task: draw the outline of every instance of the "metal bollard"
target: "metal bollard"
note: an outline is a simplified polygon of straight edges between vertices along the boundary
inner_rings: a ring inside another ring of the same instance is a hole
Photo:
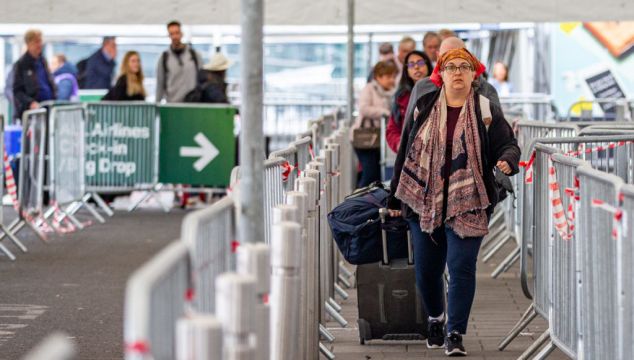
[[[222,327],[220,321],[211,315],[196,315],[192,318],[182,318],[177,322],[176,337],[176,347],[177,352],[176,357],[177,360],[222,360]]]
[[[316,219],[317,209],[316,199],[317,195],[317,183],[315,179],[307,177],[303,177],[296,180],[296,188],[300,194],[304,194],[307,214],[306,219],[306,251],[306,260],[305,264],[306,274],[306,278],[307,326],[307,358],[317,360],[319,353],[319,336],[318,332],[320,308],[319,303],[319,293],[318,289],[319,281],[317,229]],[[294,199],[290,196],[295,193],[289,193],[289,199]]]
[[[256,350],[254,340],[254,332],[255,326],[254,322],[255,296],[256,283],[253,277],[235,273],[226,273],[217,277],[216,282],[216,315],[222,324],[223,330],[223,360],[255,360]]]
[[[299,315],[300,308],[297,300],[300,295],[300,277],[301,231],[301,227],[298,223],[286,221],[274,224],[272,228],[271,251],[271,264],[272,268],[271,283],[271,324],[270,328],[271,340],[270,358],[277,360],[295,360],[299,358],[297,337],[300,322]]]
[[[270,262],[270,246],[262,243],[255,244],[245,244],[238,247],[237,254],[237,267],[238,273],[252,276],[256,281],[256,298],[255,317],[256,321],[255,325],[256,343],[257,352],[256,357],[257,360],[269,360],[270,344],[269,332],[270,322],[270,307],[268,302],[268,298],[270,290],[270,275],[271,271]]]
[[[278,204],[273,209],[272,225],[281,222],[285,221],[289,221],[293,222],[300,223],[299,214],[299,210],[296,206],[287,204]]]
[[[26,355],[24,356],[23,360],[68,360],[75,359],[78,352],[78,348],[76,342],[72,340],[70,340],[68,335],[64,333],[55,333],[47,337]]]

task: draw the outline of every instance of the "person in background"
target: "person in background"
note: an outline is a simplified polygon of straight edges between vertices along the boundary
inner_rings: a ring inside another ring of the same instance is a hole
[[[403,71],[403,67],[406,56],[410,53],[415,50],[416,46],[416,42],[412,37],[408,36],[404,36],[399,43],[398,49],[398,53],[395,59],[396,64],[398,68],[398,72],[396,80],[398,84],[400,81],[401,74]]]
[[[103,38],[101,48],[91,55],[86,62],[84,87],[87,89],[109,89],[112,85],[113,75],[116,63],[117,49],[115,37],[108,36]]]
[[[508,67],[503,63],[498,61],[494,64],[493,71],[493,78],[489,80],[489,81],[497,91],[500,96],[509,96],[514,90],[512,84],[508,82]]]
[[[441,42],[440,36],[435,32],[430,31],[425,34],[423,38],[423,50],[427,56],[428,56],[432,63],[432,67],[434,67],[436,63]]]
[[[54,80],[57,87],[57,100],[71,101],[75,101],[79,100],[79,88],[76,76],[77,74],[77,68],[72,63],[68,62],[63,54],[56,54],[51,60],[51,69],[53,72]]]
[[[209,64],[204,65],[201,73],[202,77],[201,94],[201,102],[206,103],[221,103],[228,104],[229,102],[226,91],[227,90],[226,75],[226,71],[231,67],[232,63],[228,58],[221,53],[218,47]]]
[[[139,53],[135,51],[128,51],[124,56],[121,66],[119,75],[115,85],[103,98],[103,100],[116,101],[144,101],[146,94],[143,83],[144,77]]]
[[[457,37],[457,35],[453,30],[447,29],[440,29],[438,32],[438,34],[441,40],[441,42],[448,38],[453,37]]]
[[[23,112],[30,109],[39,109],[41,101],[54,100],[56,97],[54,80],[49,70],[47,62],[42,55],[43,43],[42,33],[40,30],[32,29],[26,32],[24,38],[27,50],[24,54],[14,65],[13,71],[14,75],[13,87],[13,91],[15,110],[15,117],[21,119]]]
[[[359,97],[359,115],[355,121],[352,128],[354,129],[362,127],[380,127],[380,122],[382,118],[390,115],[390,106],[396,81],[397,67],[393,61],[384,61],[377,63],[374,67],[374,74],[373,80],[364,87]],[[362,170],[361,177],[358,183],[358,187],[364,187],[375,181],[380,180],[380,149],[354,149],[361,164]]]
[[[173,21],[167,24],[167,28],[171,42],[169,49],[163,52],[157,65],[156,103],[164,100],[169,103],[172,102],[184,102],[186,95],[196,88],[198,80],[200,66],[202,62],[200,55],[188,45],[182,43],[183,34],[181,30],[181,24],[177,21]]]
[[[399,146],[405,115],[410,98],[411,92],[416,82],[430,75],[432,67],[429,57],[423,52],[415,50],[407,55],[404,60],[404,66],[398,88],[395,94],[392,109],[386,130],[386,135],[387,143],[392,151],[397,152]]]
[[[384,62],[388,61],[395,62],[395,58],[393,45],[388,42],[384,42],[379,45],[379,58],[378,62]],[[370,83],[374,78],[374,69],[373,67],[367,78],[367,82]]]
[[[467,332],[470,313],[476,290],[476,263],[482,239],[487,235],[489,219],[498,200],[494,174],[495,166],[506,175],[517,174],[520,152],[513,131],[499,106],[477,92],[475,86],[485,66],[463,47],[442,53],[430,78],[437,88],[416,101],[421,114],[416,121],[406,123],[395,163],[388,206],[390,216],[403,216],[408,222],[413,241],[416,281],[429,317],[427,347],[441,349],[449,356],[467,356],[462,338]],[[443,274],[447,267],[450,279],[446,298]]]

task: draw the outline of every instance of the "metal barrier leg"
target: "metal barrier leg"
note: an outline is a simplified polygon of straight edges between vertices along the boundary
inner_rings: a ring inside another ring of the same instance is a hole
[[[352,272],[341,262],[339,263],[340,272],[349,280],[353,278],[354,276],[353,272]]]
[[[110,217],[111,217],[115,214],[112,210],[100,196],[96,193],[91,193],[90,195],[95,201],[98,206]]]
[[[556,348],[556,347],[552,341],[549,341],[549,343],[532,359],[534,360],[542,360],[547,358]]]
[[[144,195],[136,202],[130,205],[127,212],[131,212],[137,209],[140,204],[149,199],[153,197],[156,197],[157,201],[162,208],[166,213],[170,212],[170,208],[165,205],[160,199],[161,198],[155,196],[160,193],[160,191],[163,186],[162,184],[157,184],[150,190],[146,191]]]
[[[325,304],[326,312],[338,323],[343,327],[347,327],[348,323],[332,306],[328,300]]]
[[[495,279],[502,273],[508,271],[513,265],[520,257],[521,248],[519,245],[513,252],[508,255],[505,259],[494,271],[491,275],[492,278]]]
[[[335,359],[335,354],[330,351],[326,346],[321,343],[319,343],[319,349],[322,354],[328,359],[331,360]]]
[[[45,243],[48,243],[48,239],[47,238],[37,226],[28,221],[25,221],[24,223],[35,232],[39,239]],[[41,221],[44,222],[46,221]]]
[[[335,338],[335,336],[324,326],[320,324],[319,327],[319,332],[322,337],[328,342],[330,343],[334,342]]]
[[[16,259],[15,255],[7,248],[1,243],[0,244],[0,252],[4,253],[11,261],[15,261]]]
[[[505,233],[503,238],[499,240],[483,258],[483,262],[488,262],[498,251],[502,249],[507,242],[512,238],[509,233]]]
[[[337,284],[335,284],[335,290],[338,296],[339,295],[343,300],[347,300],[349,298],[349,294],[342,288]]]
[[[332,299],[332,298],[328,300],[329,304],[339,313],[341,313],[342,309],[342,307],[338,304]]]
[[[481,246],[482,252],[485,254],[489,252],[493,246],[495,246],[499,237],[506,231],[506,224],[501,224],[494,227],[490,228],[489,234],[484,238]]]
[[[550,330],[548,329],[516,360],[527,360],[547,342],[549,341],[550,337]]]
[[[500,343],[498,346],[498,350],[503,351],[521,332],[523,330],[537,317],[537,313],[534,309],[534,305],[532,303],[514,327]]]
[[[25,245],[21,242],[9,228],[4,225],[0,225],[0,229],[3,233],[2,237],[6,236],[24,253],[28,252],[28,250]],[[7,254],[7,256],[11,257],[12,255]]]
[[[352,288],[352,284],[345,278],[343,274],[339,274],[338,277],[338,281],[342,284],[347,288],[349,289]],[[337,284],[338,283],[335,283],[335,287]]]
[[[62,220],[66,217],[70,220],[77,229],[82,230],[86,227],[75,217],[69,212],[68,213],[66,209],[60,209],[63,214]]]
[[[92,205],[82,199],[81,204],[77,207],[77,211],[82,207],[86,208],[97,221],[102,224],[106,222],[105,220],[97,211]]]

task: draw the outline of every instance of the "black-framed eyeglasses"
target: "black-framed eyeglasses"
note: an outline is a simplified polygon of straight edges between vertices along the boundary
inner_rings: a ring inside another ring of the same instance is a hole
[[[426,65],[424,60],[422,59],[415,62],[408,62],[407,65],[408,68],[411,69],[417,66],[421,68]]]
[[[460,66],[456,66],[452,64],[448,64],[450,65],[445,66],[443,70],[450,74],[454,74],[459,69],[460,69],[460,73],[464,73],[468,71],[473,71],[473,67],[471,65],[467,64],[461,64]]]

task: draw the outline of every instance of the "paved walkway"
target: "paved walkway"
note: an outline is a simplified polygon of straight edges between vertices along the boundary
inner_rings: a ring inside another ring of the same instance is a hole
[[[497,345],[503,336],[510,330],[530,304],[521,291],[519,279],[519,269],[517,265],[508,272],[495,280],[491,279],[490,274],[496,266],[511,250],[510,244],[486,264],[479,262],[476,297],[471,316],[468,333],[464,340],[464,344],[469,354],[469,359],[516,359],[546,328],[546,320],[537,319],[516,339],[503,352],[497,351]],[[428,350],[422,342],[395,342],[373,341],[363,346],[359,345],[357,323],[356,290],[350,289],[350,299],[342,302],[342,313],[349,323],[349,328],[341,328],[335,323],[330,323],[329,328],[337,338],[334,343],[329,345],[335,353],[338,360],[375,360],[384,359],[388,360],[438,358],[446,358],[442,350]],[[565,355],[557,350],[548,359],[567,359]]]
[[[28,231],[22,231],[20,238],[25,240],[29,253],[17,254],[18,260],[12,263],[5,257],[0,256],[0,360],[17,360],[52,331],[61,330],[77,341],[80,352],[79,359],[119,360],[123,358],[123,311],[125,284],[130,274],[172,240],[179,237],[183,211],[175,209],[169,214],[144,210],[131,213],[118,213],[105,224],[96,224],[80,232],[62,236],[53,236],[49,244],[44,244]]]

